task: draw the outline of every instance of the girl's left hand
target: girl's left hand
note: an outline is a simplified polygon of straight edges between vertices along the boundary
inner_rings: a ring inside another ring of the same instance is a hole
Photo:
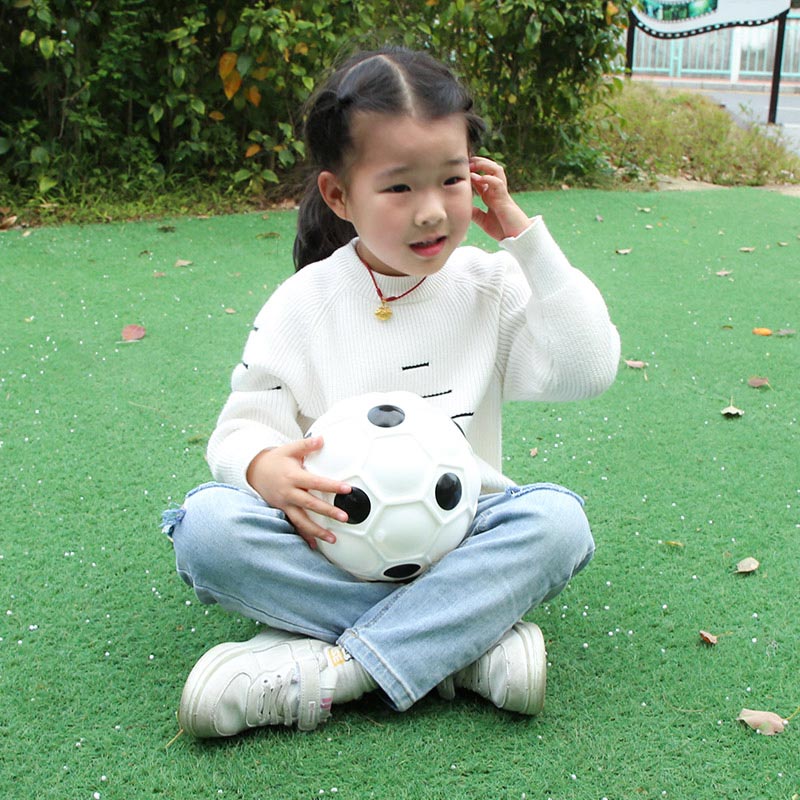
[[[486,206],[487,210],[474,207],[472,213],[472,220],[489,235],[498,240],[517,236],[530,226],[531,221],[509,194],[505,172],[499,164],[487,158],[476,156],[470,159],[470,169],[472,186]]]

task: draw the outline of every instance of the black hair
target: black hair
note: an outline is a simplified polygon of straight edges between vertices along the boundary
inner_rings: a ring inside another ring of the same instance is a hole
[[[426,53],[402,48],[386,48],[356,54],[343,63],[312,96],[307,107],[304,135],[312,172],[301,201],[293,255],[296,270],[328,256],[357,235],[351,223],[338,217],[325,203],[316,184],[322,170],[341,175],[354,147],[351,131],[353,115],[357,112],[394,114],[405,113],[429,120],[435,120],[457,113],[464,113],[470,153],[477,151],[486,125],[474,111],[471,95],[446,65]]]

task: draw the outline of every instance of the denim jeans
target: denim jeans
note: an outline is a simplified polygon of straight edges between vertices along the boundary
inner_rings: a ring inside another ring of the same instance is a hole
[[[417,579],[405,584],[360,581],[339,569],[297,535],[285,515],[251,493],[220,484],[206,484],[189,493],[181,509],[165,514],[165,530],[173,539],[178,572],[203,603],[217,603],[228,610],[277,628],[342,645],[371,675],[395,708],[404,711],[447,677],[478,659],[533,607],[559,593],[593,555],[594,544],[580,497],[554,484],[535,484],[481,496],[475,517],[464,542]]]

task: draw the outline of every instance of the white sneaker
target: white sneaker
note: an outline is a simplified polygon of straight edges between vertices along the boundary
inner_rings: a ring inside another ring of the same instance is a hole
[[[453,699],[455,686],[469,689],[490,700],[499,708],[527,715],[536,715],[543,709],[546,689],[546,651],[542,633],[537,625],[527,622],[519,622],[512,627],[497,644],[475,662],[451,676],[438,687],[440,695],[448,699]]]
[[[324,642],[281,631],[265,629],[249,641],[219,644],[202,656],[188,676],[181,699],[177,718],[183,730],[197,738],[231,736],[253,727],[281,724],[311,731],[329,718],[336,680],[335,670],[326,669],[327,661],[324,651],[330,646]]]

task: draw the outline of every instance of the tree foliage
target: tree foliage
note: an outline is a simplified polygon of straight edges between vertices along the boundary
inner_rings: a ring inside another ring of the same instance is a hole
[[[427,0],[423,3],[398,0],[280,1],[223,0],[170,2],[149,0],[0,0],[0,192],[44,200],[90,192],[94,187],[111,184],[120,192],[135,192],[165,179],[200,179],[244,193],[262,193],[275,184],[289,184],[304,153],[300,132],[302,106],[319,75],[348,51],[390,42],[425,49],[450,62],[467,81],[492,127],[487,151],[502,154],[518,181],[588,168],[594,155],[582,147],[583,110],[608,88],[607,76],[620,52],[623,11],[608,0],[577,0],[566,5],[539,0]]]

